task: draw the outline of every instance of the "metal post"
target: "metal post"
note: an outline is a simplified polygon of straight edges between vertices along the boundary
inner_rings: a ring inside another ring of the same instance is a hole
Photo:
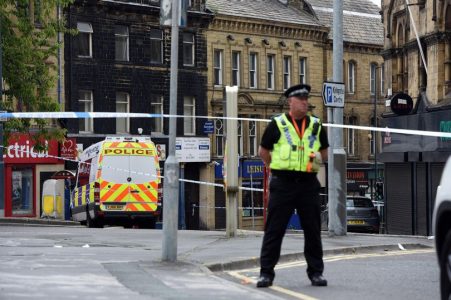
[[[180,196],[179,205],[179,229],[184,230],[186,229],[185,216],[185,183],[186,182],[182,181],[178,184],[180,185],[179,198]],[[185,165],[184,163],[180,163],[180,179],[185,179]]]
[[[162,260],[172,262],[176,261],[177,255],[178,199],[179,178],[178,171],[178,162],[175,153],[176,127],[176,118],[172,116],[169,120],[169,143],[168,156],[164,165],[164,186],[163,201],[164,205],[163,214],[163,233]],[[179,8],[179,0],[172,0],[171,48],[170,83],[170,115],[175,116],[177,113],[177,96],[178,62],[178,54],[179,32],[178,24]]]
[[[376,197],[377,175],[378,170],[377,169],[377,131],[373,131],[373,135],[374,153],[374,179],[373,183],[374,199],[372,200],[377,200]],[[376,67],[375,82],[375,86],[374,107],[373,112],[374,118],[373,125],[374,127],[378,127],[377,116],[377,101],[378,97],[377,96],[378,92],[377,83],[378,80],[377,71],[380,67]]]
[[[331,130],[328,131],[334,133],[328,136],[331,138],[331,148],[328,152],[328,190],[329,212],[329,235],[346,235],[346,158],[342,156],[344,152],[343,145],[343,133],[341,128],[334,128]],[[343,0],[334,0],[333,9],[333,82],[343,82],[343,76]],[[333,119],[333,123],[338,124],[343,124],[343,108],[336,107],[332,110],[328,111],[328,118]]]
[[[238,195],[238,168],[239,160],[238,156],[237,139],[238,134],[237,129],[237,102],[238,86],[229,87],[231,86],[225,86],[225,102],[226,124],[227,145],[226,148],[226,224],[226,233],[227,237],[235,237],[237,233]]]

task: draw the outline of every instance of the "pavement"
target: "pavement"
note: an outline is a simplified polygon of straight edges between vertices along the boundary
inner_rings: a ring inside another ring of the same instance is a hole
[[[206,231],[180,230],[177,234],[177,260],[173,262],[162,261],[162,250],[163,234],[162,230],[128,229],[109,227],[102,229],[88,229],[74,222],[68,221],[35,219],[31,218],[0,218],[0,299],[59,299],[63,298],[80,299],[87,297],[94,299],[230,299],[238,297],[249,299],[284,299],[280,295],[268,293],[266,289],[256,289],[254,283],[244,282],[240,283],[227,280],[225,275],[228,271],[259,267],[259,253],[263,236],[263,232],[238,230],[236,237],[227,238],[225,231]],[[327,232],[322,232],[324,255],[348,254],[387,250],[433,247],[433,239],[422,236],[410,236],[348,233],[344,236],[329,236]],[[304,259],[303,252],[304,237],[301,231],[288,231],[283,242],[280,262]],[[334,278],[327,278],[327,264],[324,275],[330,282]]]

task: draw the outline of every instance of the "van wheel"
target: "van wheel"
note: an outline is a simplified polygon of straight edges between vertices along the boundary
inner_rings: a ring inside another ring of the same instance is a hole
[[[446,235],[440,255],[440,276],[441,298],[444,299],[448,299],[451,295],[451,231],[450,229]]]

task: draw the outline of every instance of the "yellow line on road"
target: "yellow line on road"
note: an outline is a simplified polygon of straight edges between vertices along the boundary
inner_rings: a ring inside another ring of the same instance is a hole
[[[330,256],[324,258],[324,262],[333,262],[337,261],[363,258],[367,258],[389,256],[394,256],[416,254],[431,253],[435,251],[434,249],[419,249],[417,250],[409,250],[389,251],[378,253],[347,254],[343,255]],[[246,269],[237,271],[232,271],[226,272],[231,276],[236,278],[247,284],[251,283],[255,285],[256,284],[256,280],[250,277],[244,275],[241,273],[252,272],[258,272],[260,268],[250,268]],[[316,300],[318,299],[298,292],[297,292],[277,286],[268,287],[273,290],[293,297],[298,299],[311,300]],[[294,262],[290,262],[277,265],[275,269],[284,269],[294,267],[305,266],[306,262],[303,260]]]
[[[307,300],[317,300],[319,299],[304,294],[287,289],[283,288],[279,286],[273,286],[275,285],[268,287],[270,289],[298,299]],[[228,274],[238,279],[247,284],[251,283],[255,285],[256,284],[256,280],[249,277],[243,275],[238,272],[233,271],[229,271]]]

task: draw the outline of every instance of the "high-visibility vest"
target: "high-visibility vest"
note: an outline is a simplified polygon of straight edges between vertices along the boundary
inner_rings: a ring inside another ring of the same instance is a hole
[[[270,168],[274,170],[283,170],[309,172],[319,172],[319,165],[315,160],[315,154],[320,148],[319,134],[321,129],[321,124],[318,118],[311,116],[305,116],[310,118],[309,126],[305,129],[302,141],[299,137],[293,124],[288,119],[286,115],[282,114],[274,118],[280,131],[281,135],[277,143],[275,144],[271,154],[271,161]]]

